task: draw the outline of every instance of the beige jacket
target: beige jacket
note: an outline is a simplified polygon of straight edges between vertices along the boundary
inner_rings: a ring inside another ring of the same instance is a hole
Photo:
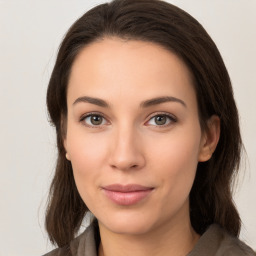
[[[252,249],[236,238],[231,236],[216,224],[212,224],[208,229],[201,237],[194,248],[187,256],[256,256]],[[72,241],[69,248],[68,247],[56,249],[49,253],[43,256],[97,256],[97,250],[95,241],[94,236],[94,226],[91,225],[79,236]]]

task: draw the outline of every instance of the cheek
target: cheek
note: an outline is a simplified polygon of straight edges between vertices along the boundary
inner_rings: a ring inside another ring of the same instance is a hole
[[[163,184],[164,183],[165,192],[168,193],[175,191],[175,195],[180,194],[189,193],[189,192],[193,183],[197,167],[198,161],[198,154],[200,146],[200,130],[195,130],[195,132],[189,133],[182,132],[182,135],[178,131],[170,136],[159,141],[157,145],[151,153],[150,159],[155,159],[152,165],[154,165],[154,169],[159,170],[155,173],[161,178]]]
[[[198,156],[200,149],[201,134],[200,130],[189,131],[187,132],[182,129],[177,129],[176,131],[166,136],[159,137],[154,140],[153,138],[151,142],[152,145],[148,145],[151,153],[149,158],[154,159],[161,159],[162,162],[167,163],[171,166],[179,166],[184,164],[189,166],[191,162],[198,163]]]
[[[93,189],[99,185],[98,183],[102,174],[103,166],[106,159],[106,152],[108,152],[108,143],[101,138],[99,134],[87,134],[78,131],[67,134],[67,138],[68,152],[69,153],[74,175],[75,182],[78,190],[82,198],[85,202],[89,204],[90,198],[93,197]]]
[[[106,153],[108,150],[108,143],[106,140],[108,137],[103,134],[99,133],[94,133],[93,131],[90,133],[86,132],[80,127],[71,127],[67,134],[67,146],[71,161],[73,164],[76,170],[84,171],[94,169],[99,165],[100,165],[105,157]]]

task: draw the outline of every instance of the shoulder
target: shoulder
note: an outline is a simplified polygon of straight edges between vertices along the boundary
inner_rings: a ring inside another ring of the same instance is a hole
[[[96,249],[94,232],[95,226],[91,225],[80,235],[70,242],[70,245],[60,248],[58,248],[42,256],[96,256]]]
[[[218,251],[219,254],[217,255],[234,256],[243,256],[241,255],[248,256],[256,256],[256,253],[247,245],[243,242],[237,238],[228,234],[227,232],[223,232],[223,240],[220,247]]]
[[[201,237],[198,242],[194,248],[189,254],[189,256],[201,256],[205,255],[218,256],[256,256],[255,252],[248,246],[236,237],[231,235],[219,226],[213,223],[208,229]]]
[[[72,255],[68,247],[62,247],[64,248],[59,248],[55,249],[52,251],[48,253],[43,255],[44,256],[72,256]]]

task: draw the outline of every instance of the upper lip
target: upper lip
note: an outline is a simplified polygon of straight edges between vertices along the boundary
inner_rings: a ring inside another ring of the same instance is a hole
[[[148,187],[136,184],[129,184],[125,185],[119,184],[112,184],[110,185],[104,186],[103,189],[111,191],[120,192],[130,192],[141,191],[150,190],[154,188],[152,187]]]

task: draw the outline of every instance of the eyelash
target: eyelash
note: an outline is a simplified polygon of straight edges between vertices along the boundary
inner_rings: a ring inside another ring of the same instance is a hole
[[[167,117],[169,119],[169,123],[168,124],[158,125],[151,125],[156,127],[159,128],[167,127],[171,125],[172,125],[172,124],[177,122],[177,118],[173,115],[169,113],[163,112],[157,112],[159,113],[155,113],[148,117],[150,118],[148,119],[147,123],[154,118],[162,116],[160,117]]]
[[[94,116],[96,116],[104,118],[106,121],[107,119],[102,113],[96,112],[91,112],[89,113],[88,113],[82,116],[79,121],[84,125],[90,128],[102,128],[103,125],[89,125],[84,122],[86,118]]]
[[[147,123],[152,119],[158,117],[166,117],[169,119],[169,123],[168,124],[158,125],[148,125],[150,126],[154,126],[158,128],[167,127],[171,125],[172,124],[177,122],[177,118],[173,115],[169,113],[163,112],[158,112],[160,113],[155,113],[150,116],[149,117]],[[93,125],[87,124],[85,123],[85,119],[89,117],[96,116],[100,117],[104,119],[108,122],[106,117],[102,113],[96,112],[91,112],[82,116],[79,120],[84,125],[90,128],[104,128],[102,127],[106,124],[100,125]]]

